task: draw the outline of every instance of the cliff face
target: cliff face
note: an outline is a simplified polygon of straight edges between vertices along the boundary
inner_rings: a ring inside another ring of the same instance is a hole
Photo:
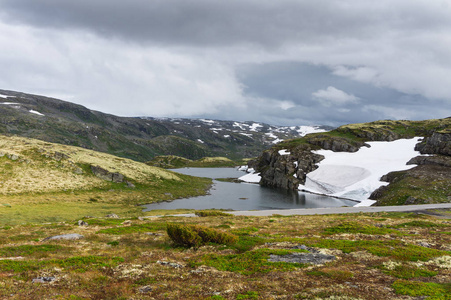
[[[290,154],[280,154],[278,149],[271,149],[264,152],[257,160],[252,167],[254,167],[260,174],[262,178],[260,184],[264,186],[296,190],[300,184],[305,184],[306,174],[316,169],[317,168],[316,164],[321,161],[324,157],[311,152],[311,148],[307,145],[302,145],[292,149],[291,150]]]
[[[439,154],[451,156],[451,130],[445,130],[447,131],[434,132],[431,137],[426,137],[423,142],[417,145],[415,149],[416,150],[423,154]]]
[[[306,174],[317,169],[317,165],[324,157],[320,155],[312,153],[312,150],[321,149],[331,150],[335,152],[356,152],[360,147],[368,145],[360,141],[354,141],[340,137],[332,137],[322,134],[317,135],[305,137],[306,143],[302,143],[298,145],[287,147],[287,154],[283,154],[279,153],[281,146],[275,147],[265,151],[251,166],[259,172],[262,178],[260,184],[264,186],[296,190],[300,184],[305,184]]]
[[[418,156],[408,163],[419,165],[411,170],[400,172],[393,172],[384,176],[383,180],[391,183],[388,187],[382,187],[374,192],[370,198],[378,201],[380,205],[430,203],[451,201],[451,118],[445,119],[418,121],[380,121],[371,123],[346,125],[327,133],[311,134],[299,139],[285,141],[265,151],[254,161],[249,164],[261,175],[260,185],[265,186],[297,190],[300,184],[305,184],[306,174],[317,169],[317,163],[324,159],[321,155],[313,154],[312,150],[323,149],[338,152],[357,152],[361,147],[368,146],[365,141],[391,141],[403,138],[412,138],[416,136],[424,136],[423,141],[414,149],[430,156]],[[394,189],[396,181],[399,189],[404,191],[401,196]],[[431,190],[441,190],[436,193]],[[426,195],[430,189],[430,196]]]

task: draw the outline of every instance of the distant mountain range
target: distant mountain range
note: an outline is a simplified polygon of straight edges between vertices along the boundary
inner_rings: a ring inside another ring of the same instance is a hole
[[[232,159],[239,159],[247,157],[255,157],[272,145],[283,140],[301,137],[308,133],[325,131],[333,128],[325,126],[277,126],[251,121],[244,122],[197,119],[184,119],[141,117],[120,117],[92,110],[80,105],[52,98],[12,91],[0,90],[0,134],[21,136],[39,139],[45,141],[82,147],[140,161],[147,161],[159,155],[175,155],[191,159],[197,159],[210,156],[223,156]]]

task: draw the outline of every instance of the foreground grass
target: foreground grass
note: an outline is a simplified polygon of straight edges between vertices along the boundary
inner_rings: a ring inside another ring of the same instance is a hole
[[[361,214],[357,215],[241,217],[211,212],[197,214],[204,217],[187,218],[168,216],[129,217],[110,208],[120,218],[83,218],[89,226],[78,226],[74,217],[72,221],[18,225],[0,224],[0,299],[414,299],[418,297],[433,299],[448,299],[451,292],[451,222],[447,219],[440,219],[430,216],[402,213]],[[194,249],[183,248],[172,243],[166,232],[167,224],[196,224],[238,236],[238,241],[229,245],[210,244]],[[336,260],[320,265],[274,262],[267,261],[271,255],[303,254],[309,252],[334,255]],[[43,241],[47,237],[67,233],[83,234],[84,239],[69,241]],[[38,282],[37,278],[53,278],[48,282]],[[88,205],[102,205],[95,202]]]

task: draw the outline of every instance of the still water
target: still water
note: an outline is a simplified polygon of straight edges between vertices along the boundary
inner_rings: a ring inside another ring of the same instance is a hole
[[[354,206],[357,202],[307,193],[262,187],[257,184],[221,182],[213,179],[213,185],[209,195],[158,203],[149,204],[144,206],[146,211],[157,209],[212,209],[245,210],[293,209],[294,208],[316,208],[331,207]],[[237,178],[246,174],[233,168],[186,168],[182,169],[177,169],[172,171],[199,177],[206,177],[214,179],[221,178]]]

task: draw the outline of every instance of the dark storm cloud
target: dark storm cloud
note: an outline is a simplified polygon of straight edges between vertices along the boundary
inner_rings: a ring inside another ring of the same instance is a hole
[[[320,43],[325,39],[353,38],[366,39],[373,33],[380,31],[381,27],[388,28],[394,23],[409,30],[424,30],[428,28],[438,29],[443,26],[444,19],[433,11],[423,10],[420,15],[415,9],[405,9],[388,15],[386,7],[378,2],[362,5],[357,1],[331,1],[319,0],[313,1],[275,0],[235,0],[223,1],[201,0],[130,0],[126,1],[106,0],[82,0],[72,1],[50,0],[0,0],[3,16],[8,17],[9,21],[29,24],[46,27],[84,29],[95,32],[100,35],[114,36],[139,42],[149,42],[180,45],[232,45],[238,43],[280,46],[286,43],[315,41]],[[393,2],[392,7],[396,9],[397,4]]]
[[[378,119],[421,119],[451,116],[451,8],[449,0],[396,0],[342,0],[338,1],[314,0],[131,0],[127,1],[107,0],[0,0],[0,59],[0,70],[9,75],[0,77],[0,88],[58,97],[109,113],[131,116],[206,117],[221,119],[252,120],[282,125],[323,124],[337,125],[345,123],[370,121]]]

